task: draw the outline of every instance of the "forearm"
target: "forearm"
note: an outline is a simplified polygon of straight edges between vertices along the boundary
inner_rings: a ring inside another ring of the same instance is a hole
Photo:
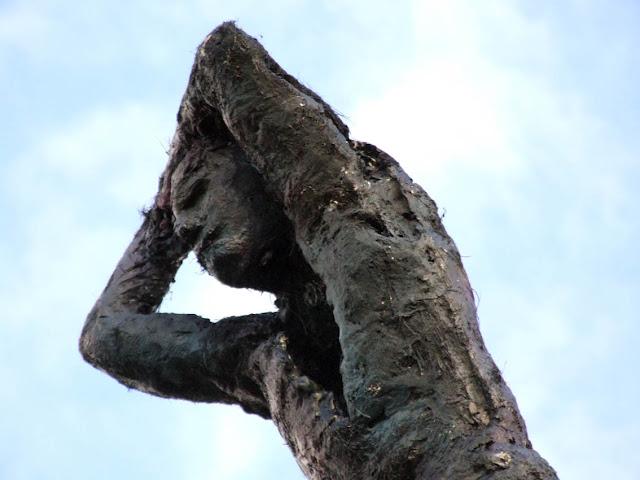
[[[87,362],[113,376],[121,382],[141,390],[150,389],[134,385],[137,376],[131,373],[137,368],[128,367],[127,351],[133,344],[147,349],[163,342],[150,337],[150,333],[162,330],[162,322],[157,323],[157,315],[151,315],[159,306],[188,250],[188,245],[173,233],[170,211],[155,207],[146,214],[143,222],[113,272],[105,288],[86,318],[79,343],[80,351]],[[119,350],[125,351],[124,358],[120,359]],[[137,369],[138,373],[149,369],[143,367]]]
[[[88,317],[87,321],[99,314],[130,313],[152,313],[158,308],[172,281],[179,267],[191,247],[173,232],[171,224],[171,215],[169,211],[154,208],[146,214],[143,223],[117,265],[105,288]]]

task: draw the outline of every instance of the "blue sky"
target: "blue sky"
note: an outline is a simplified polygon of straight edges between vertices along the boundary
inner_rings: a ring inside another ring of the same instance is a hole
[[[0,266],[0,303],[5,311],[0,322],[0,479],[110,479],[169,478],[235,480],[259,478],[302,479],[297,466],[270,423],[245,415],[236,408],[157,399],[125,388],[83,363],[75,347],[82,322],[140,221],[139,211],[152,199],[175,125],[175,116],[198,42],[216,25],[230,18],[261,41],[279,62],[341,112],[357,138],[377,144],[391,153],[440,205],[446,226],[459,246],[478,298],[481,328],[487,344],[516,395],[534,444],[565,479],[640,477],[640,421],[634,411],[640,397],[638,299],[640,280],[638,203],[640,199],[640,95],[636,86],[640,73],[640,7],[636,1],[580,1],[434,0],[389,2],[324,0],[133,2],[0,1],[0,89],[4,114],[0,118]],[[207,278],[191,259],[183,268],[162,310],[197,313],[212,318],[273,309],[270,295],[226,288]]]

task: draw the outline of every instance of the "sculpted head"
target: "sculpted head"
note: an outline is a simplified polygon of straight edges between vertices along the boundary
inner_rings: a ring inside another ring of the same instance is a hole
[[[200,264],[209,273],[230,286],[276,291],[281,288],[283,280],[277,272],[293,248],[293,238],[289,221],[276,203],[265,191],[258,173],[248,164],[242,151],[234,143],[222,147],[192,146],[176,167],[171,176],[170,204],[174,215],[174,228],[177,234],[191,242]]]

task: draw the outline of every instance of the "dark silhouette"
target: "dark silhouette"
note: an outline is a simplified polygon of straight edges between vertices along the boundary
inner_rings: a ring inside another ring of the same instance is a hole
[[[79,346],[85,359],[126,385],[159,396],[239,405],[246,411],[273,420],[309,479],[555,479],[555,472],[532,448],[515,401],[484,345],[478,327],[473,295],[456,246],[446,233],[433,200],[405,174],[396,161],[372,145],[351,140],[347,127],[321,98],[282,70],[258,42],[231,23],[225,23],[209,34],[199,48],[180,108],[169,160],[154,203],[86,321]],[[202,267],[228,285],[269,291],[275,293],[280,311],[211,321],[192,315],[155,313],[188,251],[195,251]]]

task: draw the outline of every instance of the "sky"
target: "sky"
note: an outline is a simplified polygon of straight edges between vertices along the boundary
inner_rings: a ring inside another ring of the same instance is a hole
[[[347,1],[327,0],[90,1],[0,0],[0,203],[0,306],[0,479],[262,479],[303,480],[301,472],[272,424],[232,407],[159,399],[126,388],[83,362],[76,347],[83,320],[141,221],[140,212],[153,198],[197,45],[217,24],[230,19],[261,41],[283,67],[326,99],[351,127],[353,138],[371,142],[390,153],[438,203],[446,227],[458,245],[477,296],[481,330],[491,353],[517,398],[534,445],[564,479],[640,479],[640,421],[635,409],[640,395],[639,257],[640,111],[640,4],[633,0],[484,0]],[[275,309],[270,294],[226,288],[202,273],[191,257],[180,271],[162,311],[197,313],[211,319]]]

